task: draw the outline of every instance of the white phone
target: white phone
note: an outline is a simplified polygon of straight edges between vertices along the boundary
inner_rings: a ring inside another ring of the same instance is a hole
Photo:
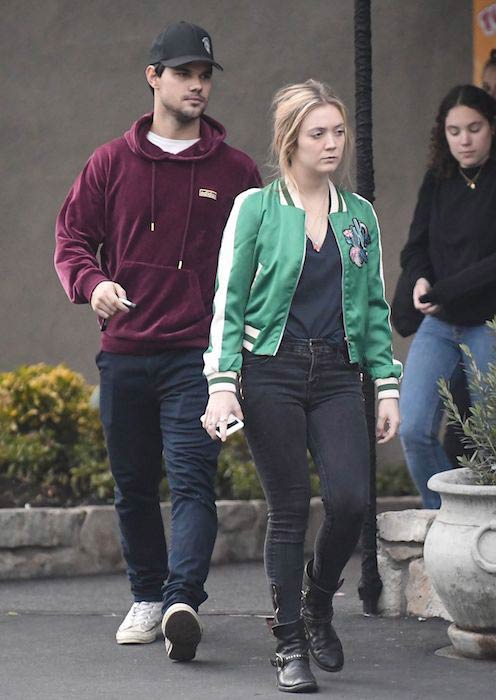
[[[226,437],[227,437],[236,432],[244,427],[244,422],[238,418],[233,414],[229,414],[226,430]],[[218,437],[221,437],[220,429],[218,425],[215,430],[215,432]]]

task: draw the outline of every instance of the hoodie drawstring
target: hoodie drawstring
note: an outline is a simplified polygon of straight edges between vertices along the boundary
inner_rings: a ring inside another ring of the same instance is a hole
[[[178,269],[182,269],[186,242],[190,221],[193,202],[194,192],[195,163],[192,163],[191,167],[190,186],[189,199],[182,240],[181,248],[178,265]],[[151,215],[150,228],[151,232],[155,232],[155,193],[156,171],[156,165],[155,161],[152,161],[151,194]]]
[[[151,232],[155,232],[155,161],[152,161],[152,171],[151,194],[151,215],[150,228]]]
[[[194,177],[195,173],[195,163],[193,163],[191,167],[190,189],[189,200],[183,235],[182,245],[180,255],[178,266],[178,270],[182,268],[186,242],[189,226],[191,215],[193,200]]]

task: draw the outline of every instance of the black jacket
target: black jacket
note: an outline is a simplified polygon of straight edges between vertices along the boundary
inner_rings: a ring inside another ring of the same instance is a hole
[[[449,322],[462,325],[479,325],[496,315],[496,162],[491,159],[485,163],[477,180],[475,189],[468,188],[466,181],[459,172],[449,179],[438,179],[432,171],[428,171],[421,186],[407,244],[401,254],[401,265],[413,286],[419,277],[425,277],[432,285],[432,289],[424,299],[442,306],[438,317]],[[464,170],[467,177],[474,177],[478,169]]]

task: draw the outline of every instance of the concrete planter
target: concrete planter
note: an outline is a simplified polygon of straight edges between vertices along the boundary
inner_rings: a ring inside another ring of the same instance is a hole
[[[460,654],[467,657],[496,659],[496,486],[478,486],[473,484],[471,470],[467,468],[443,472],[435,475],[428,482],[429,488],[440,493],[442,500],[442,506],[426,537],[424,551],[426,569],[438,595],[454,622],[448,629],[448,634],[453,645]]]

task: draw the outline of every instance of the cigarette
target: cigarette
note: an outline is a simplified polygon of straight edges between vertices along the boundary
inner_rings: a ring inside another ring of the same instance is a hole
[[[136,304],[127,299],[123,298],[119,298],[119,301],[126,305],[127,306],[134,309],[135,307],[136,309]]]

